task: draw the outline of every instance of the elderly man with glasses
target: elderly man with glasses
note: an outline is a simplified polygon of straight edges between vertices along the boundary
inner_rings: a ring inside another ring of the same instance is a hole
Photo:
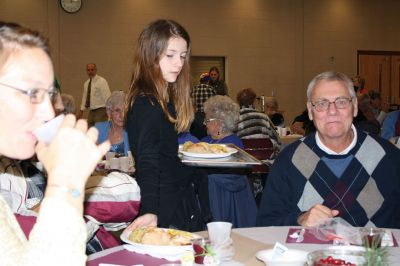
[[[366,133],[355,128],[353,124],[353,119],[357,114],[357,99],[351,80],[342,73],[326,72],[318,75],[310,83],[307,90],[307,105],[309,117],[313,121],[317,131],[301,139],[284,149],[276,159],[269,175],[258,215],[257,222],[258,226],[289,225],[316,226],[334,217],[341,217],[354,226],[372,226],[392,228],[400,228],[400,150],[386,140]]]

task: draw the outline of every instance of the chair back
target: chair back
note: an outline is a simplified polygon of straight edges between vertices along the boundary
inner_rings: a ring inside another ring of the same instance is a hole
[[[268,138],[263,138],[261,139],[241,139],[244,146],[244,150],[251,155],[260,160],[265,160],[270,159],[271,155],[274,153],[274,149],[272,141]],[[269,171],[269,166],[265,164],[261,165],[253,166],[251,174],[261,174],[268,173]]]

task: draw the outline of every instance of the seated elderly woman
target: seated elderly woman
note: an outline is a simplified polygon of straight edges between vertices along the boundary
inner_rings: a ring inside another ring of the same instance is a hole
[[[68,94],[62,94],[56,93],[55,97],[57,98],[53,100],[53,106],[56,116],[62,114],[75,114],[75,102],[73,96]]]
[[[52,102],[54,110],[55,110],[55,114],[58,115],[62,113],[63,113],[64,109],[65,109],[64,106],[61,96],[61,92],[59,87],[55,87],[54,94],[52,98]],[[59,83],[56,83],[56,81],[55,79],[54,84],[57,84]]]
[[[108,139],[111,143],[111,151],[128,156],[129,146],[128,137],[127,133],[124,128],[124,105],[126,93],[122,91],[113,91],[111,95],[106,102],[106,109],[109,121],[95,123],[95,127],[98,129],[99,133],[98,141],[100,143]]]
[[[279,149],[281,144],[277,133],[274,128],[269,118],[266,114],[259,112],[254,108],[254,102],[256,98],[255,92],[251,88],[247,88],[240,91],[237,96],[237,100],[240,106],[240,114],[238,124],[238,130],[236,134],[243,139],[262,139],[266,138],[270,139],[276,149]]]
[[[367,132],[371,134],[379,135],[381,126],[377,119],[376,119],[372,110],[372,108],[368,94],[361,94],[357,96],[358,106],[358,111],[357,115],[354,119],[354,124],[356,128]]]
[[[246,175],[239,174],[233,170],[227,169],[221,171],[214,169],[209,171],[208,179],[209,183],[209,191],[210,205],[213,218],[216,221],[224,221],[231,222],[234,227],[248,227],[255,226],[257,210],[256,204]],[[240,148],[244,148],[242,142],[238,136],[234,134],[239,117],[239,106],[227,96],[216,95],[208,99],[204,104],[205,119],[204,123],[206,124],[208,136],[201,140],[209,143],[230,143],[234,144]]]
[[[75,114],[76,110],[75,101],[72,95],[68,94],[61,93],[61,97],[64,107],[64,114]]]
[[[44,166],[48,174],[48,182],[37,220],[28,240],[25,236],[7,202],[7,198],[0,196],[0,249],[3,253],[0,257],[0,265],[85,265],[86,259],[85,250],[87,234],[84,221],[82,217],[83,211],[84,188],[87,180],[99,160],[110,147],[109,141],[96,146],[97,136],[97,130],[93,128],[88,129],[87,124],[84,120],[76,120],[73,115],[67,115],[53,140],[49,145],[37,139],[33,132],[47,121],[55,117],[50,98],[53,94],[54,71],[49,54],[48,42],[39,33],[12,23],[0,22],[0,123],[2,127],[0,134],[0,181],[17,177],[20,171],[15,171],[18,166],[14,164],[14,160],[22,160],[30,158],[36,153],[37,157]]]
[[[279,112],[279,105],[277,99],[274,97],[265,97],[265,111],[266,113],[274,124],[275,126],[284,127],[285,123],[283,115]]]

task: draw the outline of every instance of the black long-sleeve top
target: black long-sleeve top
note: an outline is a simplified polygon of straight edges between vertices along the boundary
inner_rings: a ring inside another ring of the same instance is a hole
[[[173,124],[167,118],[163,112],[161,107],[154,97],[151,98],[154,105],[151,104],[148,97],[144,96],[138,96],[127,114],[127,120],[126,129],[128,133],[129,142],[136,162],[136,177],[141,190],[141,214],[150,213],[157,215],[159,225],[165,227],[172,225],[181,223],[182,221],[173,221],[183,217],[179,214],[185,195],[190,189],[191,185],[197,177],[195,173],[196,169],[183,165],[178,158],[178,136]],[[171,114],[175,115],[174,107],[172,103],[168,103],[168,108]]]

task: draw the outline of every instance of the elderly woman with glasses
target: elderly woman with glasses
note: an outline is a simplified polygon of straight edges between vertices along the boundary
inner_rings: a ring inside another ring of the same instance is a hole
[[[99,130],[99,136],[98,140],[100,144],[103,141],[108,140],[111,142],[111,146],[110,151],[115,152],[118,154],[123,154],[126,156],[128,155],[129,147],[128,135],[124,128],[124,105],[126,93],[122,91],[113,91],[111,95],[106,102],[106,109],[109,121],[95,123],[95,127]]]
[[[2,128],[0,132],[0,186],[11,185],[13,179],[21,176],[22,172],[18,161],[32,157],[35,153],[48,173],[47,185],[37,221],[27,240],[10,207],[18,202],[10,202],[10,198],[0,195],[0,249],[3,253],[0,257],[0,265],[85,265],[86,259],[85,251],[87,234],[85,224],[82,215],[85,183],[99,160],[109,148],[109,142],[96,146],[97,130],[93,128],[88,129],[87,124],[84,120],[76,120],[73,115],[67,115],[53,140],[49,144],[38,140],[34,133],[36,129],[55,116],[51,100],[53,93],[54,72],[49,53],[48,41],[37,32],[13,23],[0,22],[0,123]]]
[[[247,178],[243,173],[228,169],[220,170],[214,169],[209,171],[208,179],[209,183],[209,189],[210,205],[213,218],[216,221],[222,221],[231,222],[234,227],[248,227],[255,226],[257,211],[256,203]],[[239,118],[239,106],[232,99],[227,96],[216,95],[208,99],[204,104],[205,119],[204,122],[207,128],[208,136],[202,139],[203,142],[225,144],[233,144],[243,149],[243,144],[239,137],[234,133],[236,129]]]

